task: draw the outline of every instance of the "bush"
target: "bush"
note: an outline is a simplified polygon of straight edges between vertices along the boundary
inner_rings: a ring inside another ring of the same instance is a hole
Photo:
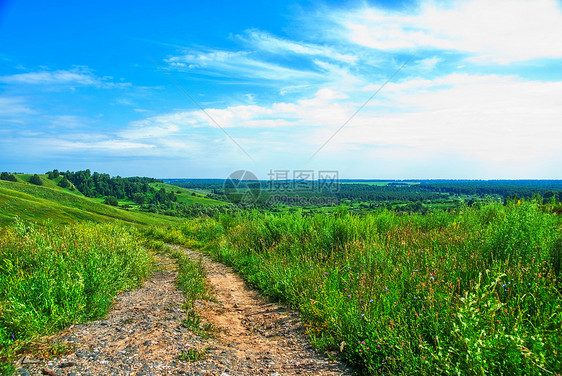
[[[2,172],[0,175],[0,180],[10,181],[17,182],[17,178],[12,174],[10,174],[7,172]]]
[[[119,204],[117,198],[112,196],[107,196],[104,200],[104,204],[114,206],[118,206]]]
[[[35,174],[31,176],[29,181],[30,183],[35,185],[39,185],[39,186],[43,184],[40,178],[37,174]]]
[[[63,177],[57,185],[63,188],[69,188],[71,184],[70,184],[69,180],[65,177]]]

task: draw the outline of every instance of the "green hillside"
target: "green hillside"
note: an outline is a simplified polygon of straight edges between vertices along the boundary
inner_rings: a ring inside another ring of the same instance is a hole
[[[115,221],[123,223],[131,223],[145,225],[152,225],[180,223],[182,219],[137,211],[131,211],[106,205],[94,199],[87,198],[77,191],[61,188],[56,185],[57,181],[48,180],[44,174],[40,176],[43,185],[39,186],[28,183],[31,175],[17,174],[18,182],[0,181],[0,225],[12,224],[16,216],[26,220],[31,220],[41,224],[49,220],[55,223],[68,224],[84,220],[98,222]]]
[[[212,199],[206,198],[204,194],[183,188],[177,186],[164,183],[153,183],[149,184],[157,190],[164,187],[167,192],[172,191],[177,194],[178,202],[190,204],[198,204],[214,206],[228,205],[228,203]]]

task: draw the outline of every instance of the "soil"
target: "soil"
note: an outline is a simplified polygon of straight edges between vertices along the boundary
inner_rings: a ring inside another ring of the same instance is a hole
[[[107,319],[76,325],[57,335],[44,339],[45,343],[57,344],[57,349],[67,349],[66,355],[46,360],[32,355],[23,356],[15,364],[20,375],[212,375],[222,376],[263,375],[277,376],[302,375],[352,375],[352,370],[340,362],[332,360],[312,348],[308,343],[298,313],[277,304],[269,302],[256,291],[248,288],[242,279],[229,268],[195,251],[173,246],[186,252],[191,258],[201,258],[207,273],[208,285],[213,299],[195,301],[195,310],[200,318],[205,331],[184,324],[187,314],[183,307],[184,297],[175,284],[177,273],[174,261],[163,255],[157,255],[158,271],[139,289],[122,293],[116,299]],[[204,359],[197,360],[180,354],[199,353]]]

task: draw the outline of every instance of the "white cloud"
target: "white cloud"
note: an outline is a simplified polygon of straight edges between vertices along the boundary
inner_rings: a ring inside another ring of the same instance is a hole
[[[98,77],[92,74],[88,68],[84,67],[76,67],[70,70],[41,71],[16,74],[4,76],[0,76],[0,81],[9,84],[43,85],[58,86],[93,86],[106,88],[131,86],[129,83],[117,83],[111,82],[112,77]]]
[[[312,80],[320,83],[324,78],[321,73],[311,71],[290,68],[256,58],[254,58],[252,53],[248,51],[238,51],[234,52],[218,50],[213,51],[188,53],[180,56],[174,56],[164,59],[170,66],[181,70],[204,71],[208,74],[212,74],[223,77],[228,77],[233,79],[248,78],[263,80],[279,81],[294,80]]]
[[[51,125],[57,128],[78,128],[83,126],[86,124],[91,122],[89,119],[78,116],[72,115],[59,115],[55,116],[48,116],[47,119]]]
[[[336,163],[374,159],[383,164],[418,165],[423,162],[437,165],[445,163],[444,157],[451,161],[471,161],[474,165],[495,166],[524,165],[528,176],[533,163],[539,166],[556,161],[562,162],[559,147],[562,131],[559,125],[562,109],[558,104],[562,94],[562,82],[545,82],[524,80],[516,76],[451,74],[431,80],[413,79],[390,84],[380,94],[379,99],[368,104],[325,148],[316,158],[319,162]],[[280,102],[267,106],[233,106],[222,109],[209,107],[206,111],[225,129],[236,128],[234,135],[255,159],[272,161],[289,159],[296,163],[302,163],[346,121],[362,103],[365,92],[356,92],[352,96],[325,87],[311,97],[291,102]],[[149,118],[135,123],[139,133],[153,135],[161,146],[164,141],[176,142],[197,137],[204,144],[209,137],[222,137],[218,132],[213,136],[203,130],[214,126],[202,112],[193,111],[168,114]],[[121,136],[134,141],[133,137],[124,132]],[[456,176],[463,176],[462,170]]]
[[[340,12],[331,14],[331,19],[343,27],[345,38],[356,44],[376,49],[392,51],[430,49],[452,50],[469,54],[472,62],[485,63],[491,62],[504,64],[510,62],[544,58],[562,58],[562,44],[559,39],[562,34],[562,9],[560,3],[555,0],[539,0],[535,1],[521,0],[468,0],[450,3],[433,1],[421,2],[418,8],[405,11],[384,10],[372,7],[355,10],[344,14]]]
[[[516,163],[525,160],[537,160],[541,158],[554,157],[560,159],[559,142],[562,137],[562,129],[559,124],[562,113],[558,98],[562,97],[562,82],[550,82],[528,81],[512,76],[452,74],[430,81],[416,80],[393,84],[383,95],[398,111],[377,113],[381,109],[370,105],[350,123],[349,127],[342,131],[327,150],[338,150],[350,144],[369,149],[382,147],[400,150],[402,156],[415,159],[416,155],[449,153],[471,160],[487,161],[491,163],[509,161]],[[327,132],[323,132],[317,143],[324,141]]]
[[[121,131],[119,133],[120,136],[126,139],[138,140],[145,139],[158,139],[163,137],[170,136],[175,134],[179,131],[179,127],[176,125],[152,126],[143,126],[143,122],[135,122],[136,126],[131,127]]]
[[[17,117],[17,116],[33,114],[35,112],[28,105],[25,99],[21,97],[0,97],[0,117]]]
[[[241,39],[249,43],[254,47],[261,51],[267,51],[272,53],[284,55],[290,53],[300,55],[320,56],[346,63],[351,64],[355,63],[358,57],[350,54],[343,54],[336,51],[332,48],[324,46],[309,43],[293,41],[279,38],[268,33],[253,30],[247,32],[245,36],[240,36]]]

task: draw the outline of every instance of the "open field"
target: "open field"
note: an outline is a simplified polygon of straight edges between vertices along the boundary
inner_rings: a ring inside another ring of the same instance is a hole
[[[0,267],[1,300],[0,321],[1,359],[10,361],[41,335],[58,331],[73,323],[104,316],[115,294],[133,287],[148,276],[153,264],[146,247],[162,252],[164,241],[202,250],[220,262],[231,265],[247,282],[267,295],[298,309],[305,321],[306,332],[313,345],[337,358],[342,358],[362,374],[423,375],[485,375],[490,374],[535,375],[561,373],[562,325],[562,300],[559,280],[562,269],[562,227],[555,196],[546,205],[543,199],[501,201],[484,199],[469,207],[463,200],[439,203],[428,202],[423,214],[410,209],[420,202],[392,201],[387,206],[351,200],[337,207],[234,210],[228,213],[217,211],[185,219],[102,204],[103,198],[92,198],[58,186],[56,182],[41,175],[42,187],[27,183],[31,175],[18,175],[19,182],[0,181],[0,238],[3,263]],[[188,302],[206,294],[203,273],[183,254],[173,253],[179,266],[178,286],[185,291]],[[194,197],[201,208],[216,208],[218,203],[185,189],[161,183],[150,183],[156,192],[163,188],[185,202]],[[189,315],[196,315],[192,305],[185,305]],[[5,373],[9,374],[10,365],[5,363]]]

